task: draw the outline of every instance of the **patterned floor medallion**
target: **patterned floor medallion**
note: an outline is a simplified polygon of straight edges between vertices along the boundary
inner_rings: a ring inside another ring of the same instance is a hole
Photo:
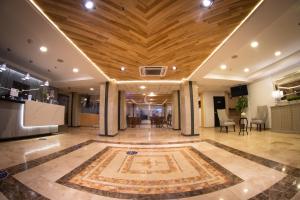
[[[107,147],[77,168],[57,181],[59,183],[74,188],[105,196],[120,198],[158,198],[163,199],[187,197],[212,192],[241,182],[242,180],[192,147],[156,148],[131,148],[130,151],[136,151],[136,154],[128,154],[128,148],[122,147]]]

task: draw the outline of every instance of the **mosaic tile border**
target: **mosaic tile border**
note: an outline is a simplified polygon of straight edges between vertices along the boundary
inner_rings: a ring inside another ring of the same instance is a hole
[[[300,179],[300,169],[290,166],[271,160],[251,154],[228,146],[213,140],[208,139],[203,141],[213,145],[234,154],[262,165],[288,175],[282,179],[263,192],[258,194],[249,200],[275,199],[282,200],[287,200],[292,198],[296,193],[300,191],[297,187],[297,183]],[[281,169],[285,169],[284,171]]]
[[[95,161],[101,156],[107,152],[112,147],[108,146],[83,163],[79,166],[67,174],[56,181],[56,182],[65,186],[70,187],[75,189],[92,193],[102,196],[113,197],[111,198],[132,199],[173,199],[190,197],[205,194],[223,189],[237,184],[243,182],[243,180],[226,169],[193,147],[191,146],[186,146],[183,148],[189,148],[201,158],[207,162],[220,172],[226,176],[229,179],[227,183],[221,184],[206,188],[202,189],[185,192],[157,194],[142,194],[122,193],[105,191],[88,187],[83,186],[69,182],[70,180]],[[161,147],[167,149],[176,148],[178,147]],[[148,148],[139,148],[142,149],[150,149]]]
[[[9,173],[9,176],[4,179],[3,178],[0,182],[0,192],[2,192],[8,199],[19,200],[17,199],[24,200],[30,199],[39,200],[44,200],[48,199],[37,192],[31,189],[12,176],[16,174],[17,174],[47,162],[72,152],[90,144],[96,141],[92,140],[89,140],[84,142],[83,142],[59,151],[39,158],[31,160],[25,163],[22,163],[5,169],[3,169]]]
[[[104,143],[119,144],[146,145],[178,144],[187,143],[207,142],[215,146],[234,154],[250,160],[270,168],[272,168],[288,175],[278,182],[273,185],[269,188],[261,193],[251,198],[252,200],[267,199],[291,199],[298,191],[295,185],[295,181],[299,181],[300,175],[300,169],[267,159],[245,152],[239,150],[225,145],[220,143],[213,140],[206,139],[204,140],[178,142],[158,143],[140,143],[120,142],[116,142],[93,140],[88,140],[57,152],[33,160],[4,169],[9,172],[9,176],[6,178],[0,181],[0,191],[9,199],[23,199],[21,200],[38,199],[44,200],[49,199],[34,191],[13,177],[14,174],[20,173],[26,170],[37,166],[64,155],[81,148],[94,142]],[[282,172],[282,167],[286,167],[286,171]]]
[[[134,145],[162,145],[177,144],[181,144],[194,143],[203,142],[203,140],[201,139],[197,140],[188,141],[172,142],[126,142],[114,141],[110,141],[94,140],[97,142],[108,144],[120,144],[129,145],[127,144]]]

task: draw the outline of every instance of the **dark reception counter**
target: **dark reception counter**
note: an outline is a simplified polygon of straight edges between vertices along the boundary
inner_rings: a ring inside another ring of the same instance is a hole
[[[52,133],[58,132],[58,125],[64,125],[64,111],[65,107],[63,106],[45,103],[32,101],[21,101],[5,99],[0,99],[0,139],[16,138],[21,137],[31,136],[43,134]]]

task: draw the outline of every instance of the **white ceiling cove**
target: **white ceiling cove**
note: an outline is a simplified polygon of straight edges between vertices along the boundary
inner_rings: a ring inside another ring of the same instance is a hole
[[[69,83],[78,82],[78,84],[83,81],[89,81],[93,84],[96,82],[103,82],[107,80],[69,41],[46,20],[31,4],[26,1],[14,0],[1,0],[0,13],[1,13],[0,22],[0,26],[2,29],[0,32],[0,55],[3,59],[10,60],[29,70],[34,71],[50,80],[52,85],[62,85],[59,83],[63,82],[67,87]],[[43,53],[39,50],[40,46],[46,46],[49,52]],[[72,68],[79,68],[79,73],[73,73]],[[58,59],[64,60],[59,63]],[[11,51],[7,51],[8,47]]]
[[[232,34],[230,38],[205,61],[199,67],[195,72],[191,74],[188,80],[197,81],[200,91],[223,91],[234,85],[250,82],[263,77],[292,66],[299,65],[300,55],[300,0],[264,0],[249,18]],[[84,91],[89,92],[89,87],[95,87],[98,93],[99,84],[109,79],[78,49],[60,32],[27,0],[2,0],[0,8],[0,26],[2,29],[0,32],[0,58],[11,61],[17,64],[22,70],[27,69],[28,72],[34,72],[40,75],[44,79],[50,80],[50,84],[68,91]],[[173,83],[166,81],[165,83],[148,81],[144,82],[118,83],[121,90],[129,91],[133,93],[143,93],[147,92],[166,93],[170,93],[174,90],[179,89],[179,84],[181,80],[177,80]],[[255,40],[259,42],[258,48],[251,48],[250,43]],[[40,46],[47,46],[48,52],[44,53],[40,52]],[[221,64],[227,64],[227,70],[219,69]],[[275,56],[274,51],[280,51],[283,53],[279,56]],[[79,73],[73,73],[72,68],[79,68]],[[142,90],[138,87],[145,85],[146,89]],[[244,68],[249,68],[249,73],[244,72]],[[64,60],[60,63],[58,60]],[[8,47],[11,51],[7,51]]]

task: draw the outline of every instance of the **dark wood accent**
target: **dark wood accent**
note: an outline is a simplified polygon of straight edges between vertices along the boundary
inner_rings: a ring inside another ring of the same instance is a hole
[[[193,85],[192,81],[189,81],[189,85],[190,101],[190,105],[191,121],[191,135],[192,135],[196,134],[194,132],[194,108],[193,93],[193,87],[192,83]]]
[[[105,127],[104,126],[105,132],[106,137],[108,134],[108,100],[109,86],[109,82],[106,82],[105,87],[105,104],[104,108],[105,106],[104,121],[104,125]]]

